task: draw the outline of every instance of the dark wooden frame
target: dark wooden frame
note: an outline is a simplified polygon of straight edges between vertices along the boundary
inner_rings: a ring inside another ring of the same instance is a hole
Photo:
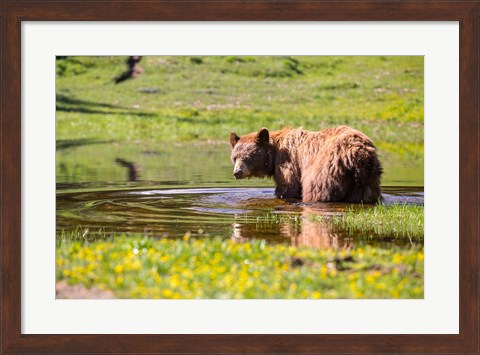
[[[333,1],[311,0],[288,1],[263,0],[239,1],[191,1],[114,0],[110,1],[4,0],[1,5],[1,112],[0,125],[1,269],[1,353],[179,353],[300,353],[388,353],[479,353],[479,96],[479,1],[374,1]],[[240,21],[244,20],[321,21],[460,21],[460,255],[460,335],[183,335],[21,335],[20,265],[21,257],[21,41],[21,21],[44,21],[115,20],[159,21],[216,20]]]

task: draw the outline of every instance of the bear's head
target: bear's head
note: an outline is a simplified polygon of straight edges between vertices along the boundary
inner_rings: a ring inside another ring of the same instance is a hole
[[[275,152],[273,146],[270,142],[269,131],[265,128],[259,129],[259,131],[240,137],[235,132],[231,132],[230,136],[231,154],[231,160],[234,165],[233,175],[238,179],[253,177],[258,177],[262,178],[268,176],[272,176],[274,172],[274,156]]]

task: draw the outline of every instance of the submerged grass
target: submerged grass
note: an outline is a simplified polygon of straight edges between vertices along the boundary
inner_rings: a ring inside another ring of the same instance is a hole
[[[81,284],[87,287],[110,290],[119,298],[164,298],[171,299],[220,298],[224,299],[261,298],[296,298],[307,299],[330,298],[423,298],[424,246],[414,245],[409,248],[393,247],[386,249],[367,246],[348,251],[322,250],[293,247],[281,244],[272,244],[258,240],[237,244],[229,240],[217,238],[194,239],[186,236],[182,239],[158,239],[121,235],[88,243],[65,236],[57,241],[56,276],[58,281],[64,280],[71,284]]]
[[[253,215],[245,214],[242,219],[246,222],[254,222],[266,224],[274,223],[277,224],[282,223],[301,224],[303,218],[302,218],[301,214],[297,213],[276,213],[269,211],[259,215]]]

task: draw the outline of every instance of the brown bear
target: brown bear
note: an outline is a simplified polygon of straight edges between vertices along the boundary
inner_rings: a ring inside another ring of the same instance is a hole
[[[375,203],[381,200],[380,179],[382,172],[382,168],[376,153],[376,149],[373,143],[366,135],[346,125],[314,132],[298,129],[287,128],[280,131],[269,132],[266,128],[240,137],[234,132],[230,133],[231,157],[234,168],[233,175],[238,179],[253,177],[273,177],[276,184],[275,195],[279,198],[286,198],[300,199],[304,202],[328,202]]]

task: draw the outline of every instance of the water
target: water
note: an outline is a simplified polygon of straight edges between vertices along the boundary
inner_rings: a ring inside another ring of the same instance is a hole
[[[181,237],[187,232],[194,236],[220,236],[240,241],[256,238],[272,241],[319,247],[348,247],[352,242],[353,235],[325,220],[325,221],[312,220],[311,215],[322,215],[329,216],[340,213],[349,205],[337,203],[324,203],[308,204],[287,202],[274,198],[273,188],[229,188],[202,188],[121,190],[62,193],[57,196],[57,230],[74,231],[79,226],[91,233],[135,232],[151,236],[166,237]],[[423,190],[418,188],[397,188],[389,187],[384,190],[385,204],[400,203],[423,204]]]
[[[332,216],[343,212],[348,205],[325,203],[307,204],[296,202],[287,202],[273,197],[273,181],[256,179],[237,181],[233,179],[228,146],[220,144],[172,144],[145,146],[141,143],[126,145],[113,142],[96,142],[87,144],[71,142],[59,146],[57,141],[57,232],[87,230],[89,235],[130,232],[139,233],[155,237],[182,237],[186,232],[194,236],[219,236],[240,242],[254,238],[296,245],[306,245],[318,248],[328,247],[347,248],[359,243],[374,243],[372,236],[355,234],[332,224],[327,218],[321,221],[311,219],[312,215]],[[383,181],[383,192],[386,204],[400,203],[423,204],[423,188],[414,185],[423,185],[423,162],[391,161],[385,156],[382,160],[386,172]],[[375,243],[393,244],[408,243],[408,239],[393,239],[388,236],[376,237]]]

